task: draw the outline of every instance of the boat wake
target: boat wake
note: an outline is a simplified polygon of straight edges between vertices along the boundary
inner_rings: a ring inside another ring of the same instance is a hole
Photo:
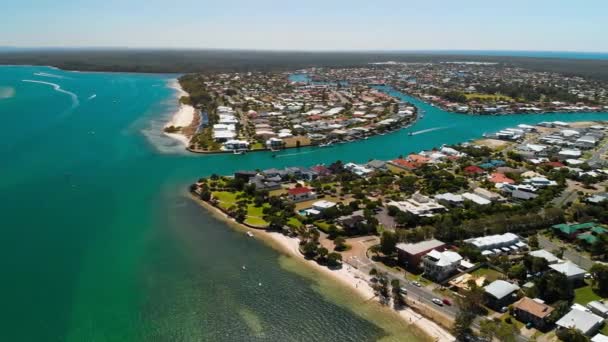
[[[422,130],[410,133],[412,134],[410,135],[417,135],[427,133],[434,131],[440,130],[448,128],[447,126],[443,127],[438,127]]]
[[[60,75],[56,75],[42,72],[38,72],[33,74],[33,75],[42,77],[55,78],[60,79],[64,79],[65,77]]]
[[[311,150],[313,151],[297,152],[299,153],[282,154],[276,155],[276,158],[278,158],[292,156],[307,154],[313,153],[317,151]]]
[[[69,95],[72,99],[72,109],[78,106],[79,105],[79,101],[78,97],[75,93],[62,89],[60,85],[53,83],[41,81],[33,80],[21,80],[24,82],[41,84],[48,85],[53,87],[55,91]]]

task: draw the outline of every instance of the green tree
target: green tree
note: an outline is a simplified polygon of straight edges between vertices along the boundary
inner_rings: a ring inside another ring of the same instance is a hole
[[[567,328],[565,329],[561,329],[557,330],[556,334],[558,338],[562,341],[567,342],[588,342],[589,338],[580,332],[579,330],[571,328]]]
[[[314,241],[310,241],[306,243],[305,243],[303,247],[303,251],[305,256],[309,258],[312,258],[316,256],[317,252],[317,243],[314,242]]]
[[[340,265],[340,264],[342,261],[342,256],[340,253],[334,252],[332,252],[328,254],[327,258],[327,262],[328,266],[333,267]]]
[[[340,236],[339,236],[334,239],[335,250],[342,251],[347,248],[345,243],[346,241],[344,237]]]
[[[603,264],[596,263],[591,267],[590,272],[593,277],[593,283],[597,288],[599,293],[603,295],[608,294],[608,266]]]
[[[390,231],[384,231],[382,234],[380,244],[380,249],[383,254],[389,256],[393,255],[396,251],[397,238],[395,233]]]

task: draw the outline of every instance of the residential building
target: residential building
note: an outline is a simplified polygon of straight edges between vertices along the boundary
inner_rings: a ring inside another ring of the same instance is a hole
[[[545,259],[549,265],[550,265],[562,262],[563,261],[551,253],[543,249],[538,250],[532,251],[528,253],[531,256],[539,258]]]
[[[429,240],[416,243],[398,243],[396,246],[399,262],[412,268],[416,268],[420,267],[422,257],[428,253],[433,250],[443,251],[446,247],[446,244],[436,239],[431,239],[433,240]]]
[[[426,196],[416,193],[410,198],[404,201],[392,201],[387,204],[390,206],[396,206],[399,210],[410,213],[417,216],[427,217],[431,217],[440,212],[446,211],[447,209],[436,201]]]
[[[545,329],[549,325],[548,320],[549,317],[554,310],[554,308],[546,304],[541,299],[532,299],[528,297],[522,297],[520,300],[513,304],[514,316],[520,321],[526,323],[532,323],[537,329]]]
[[[486,298],[487,305],[492,308],[496,310],[502,310],[503,307],[505,307],[514,302],[517,297],[517,292],[520,288],[516,285],[503,280],[495,280],[495,281],[484,287]]]
[[[595,314],[581,310],[577,309],[573,309],[555,323],[559,329],[577,329],[582,333],[588,336],[592,335],[599,329],[605,319]]]
[[[475,247],[483,251],[490,250],[488,251],[493,251],[498,254],[512,250],[516,250],[520,248],[525,247],[525,244],[521,243],[519,236],[512,233],[503,233],[505,234],[492,235],[483,237],[471,238],[464,241],[466,243],[470,244]]]
[[[456,272],[462,260],[462,256],[455,252],[447,250],[440,252],[436,250],[433,250],[428,253],[422,258],[424,273],[427,277],[441,282]]]
[[[316,193],[313,192],[310,188],[301,186],[303,187],[295,187],[288,190],[288,195],[291,200],[295,202],[299,202],[303,201],[312,200],[316,198]]]
[[[587,304],[587,308],[591,310],[591,312],[600,316],[604,318],[608,318],[608,306],[602,302],[595,300],[597,301],[592,301]]]
[[[550,265],[549,266],[551,269],[566,276],[568,280],[573,283],[580,282],[584,281],[584,276],[586,272],[585,270],[579,267],[575,264],[567,260],[566,262]]]

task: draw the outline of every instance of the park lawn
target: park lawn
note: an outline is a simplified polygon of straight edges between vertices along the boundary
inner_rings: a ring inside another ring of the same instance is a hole
[[[288,221],[287,220],[287,225],[291,227],[298,228],[302,227],[303,224],[298,218],[294,217],[290,217]]]
[[[503,95],[497,94],[486,94],[476,93],[472,93],[470,94],[464,94],[468,101],[469,100],[478,99],[481,101],[489,100],[492,101],[510,101],[514,100],[511,97]]]
[[[575,289],[575,295],[574,302],[583,305],[585,305],[590,302],[596,300],[600,300],[603,298],[594,292],[592,286],[588,285],[586,286]]]
[[[222,191],[212,192],[213,197],[217,199],[219,202],[219,206],[223,209],[227,209],[236,204],[237,200],[236,198],[238,194],[239,193],[233,192]]]
[[[480,277],[485,276],[485,277],[488,282],[492,282],[496,280],[504,278],[503,274],[495,270],[488,268],[480,268],[471,273],[471,274],[476,277]]]
[[[253,204],[249,204],[247,208],[247,218],[245,219],[245,223],[256,226],[265,227],[270,223],[263,219],[264,214],[263,213],[263,209],[266,207],[270,207],[270,204],[264,203],[261,207],[257,207]]]
[[[253,217],[249,216],[245,219],[244,223],[252,226],[259,227],[267,227],[268,225],[268,221],[267,223],[264,219],[257,217]]]
[[[324,221],[318,221],[314,222],[314,225],[322,231],[326,233],[328,233],[328,229],[330,225],[330,224]]]

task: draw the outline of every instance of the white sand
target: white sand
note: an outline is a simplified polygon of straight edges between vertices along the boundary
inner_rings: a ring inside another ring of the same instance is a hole
[[[348,286],[357,292],[363,299],[367,300],[375,296],[374,292],[369,283],[369,276],[345,263],[341,269],[333,270],[318,264],[314,261],[307,261],[311,266],[346,286]],[[397,311],[406,323],[413,324],[436,341],[445,342],[455,341],[455,338],[447,331],[436,323],[420,315],[409,307],[405,309]],[[283,249],[294,257],[299,258],[303,258],[298,249],[299,243],[299,239],[291,238],[279,233],[273,232],[263,232],[257,231],[253,234],[263,234],[269,237],[275,242],[283,247]]]
[[[196,111],[194,107],[189,105],[180,104],[178,111],[173,115],[170,121],[165,124],[165,127],[171,127],[169,126],[180,127],[186,127],[190,125],[194,119]],[[181,133],[166,133],[164,134],[174,139],[179,141],[186,146],[189,144],[190,138],[185,135]],[[177,91],[177,98],[178,102],[182,96],[186,96],[187,94],[180,86],[178,80],[172,80],[169,85],[169,87]]]

